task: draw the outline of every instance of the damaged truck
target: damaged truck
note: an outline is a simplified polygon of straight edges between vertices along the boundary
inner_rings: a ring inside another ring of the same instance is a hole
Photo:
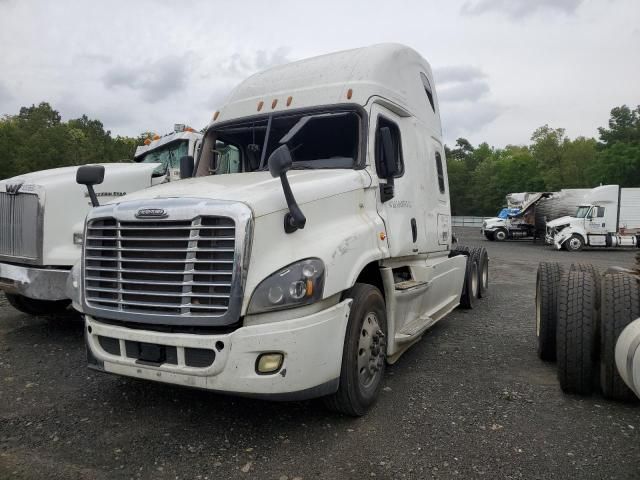
[[[104,372],[246,396],[282,400],[324,397],[329,408],[351,415],[363,415],[379,395],[386,364],[394,362],[432,326],[459,305],[469,308],[487,292],[488,260],[485,249],[453,248],[449,193],[438,103],[430,66],[415,50],[396,44],[384,44],[302,60],[256,74],[237,86],[207,128],[198,158],[183,157],[181,166],[195,178],[142,190],[93,209],[86,219],[81,267],[73,271],[77,300],[84,313],[89,367]],[[84,167],[78,178],[90,191],[101,179],[100,167]],[[231,153],[240,159],[230,169],[221,167]]]
[[[91,207],[91,200],[84,189],[76,183],[76,166],[34,172],[0,181],[0,287],[10,304],[21,312],[33,315],[55,314],[66,310],[71,302],[67,287],[70,269],[80,259],[85,218]],[[135,151],[134,163],[105,163],[106,179],[95,194],[101,201],[106,202],[154,185],[179,178],[179,161],[183,155],[192,155],[197,150],[202,135],[179,123],[170,134],[149,139]]]

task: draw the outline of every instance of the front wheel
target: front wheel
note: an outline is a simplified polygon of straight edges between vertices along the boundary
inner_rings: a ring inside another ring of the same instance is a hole
[[[494,239],[497,241],[501,242],[506,240],[508,236],[508,232],[505,229],[502,228],[498,229],[494,232]]]
[[[375,402],[379,393],[385,369],[387,323],[385,303],[382,294],[376,287],[366,284],[358,283],[346,293],[346,298],[353,298],[344,343],[340,380],[338,391],[334,394],[325,398],[325,403],[329,409],[351,416],[362,416]]]
[[[583,246],[584,246],[584,242],[581,236],[574,233],[567,241],[565,241],[564,245],[567,251],[572,252],[576,252],[582,250]]]
[[[63,312],[67,309],[71,302],[70,300],[58,300],[58,301],[34,299],[21,295],[4,293],[9,303],[16,309],[24,313],[31,315],[48,315],[59,314]]]

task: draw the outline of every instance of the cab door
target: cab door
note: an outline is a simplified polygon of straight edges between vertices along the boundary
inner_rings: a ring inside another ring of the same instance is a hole
[[[415,255],[424,250],[425,240],[424,216],[422,214],[422,204],[424,200],[421,194],[425,189],[424,176],[420,170],[420,165],[416,137],[415,118],[406,116],[402,117],[379,104],[373,104],[370,113],[369,157],[374,174],[378,177],[380,187],[377,191],[377,209],[385,224],[387,240],[391,257]],[[382,129],[389,129],[393,142],[393,147],[396,157],[397,173],[393,178],[393,196],[389,198],[388,179],[384,179],[384,152],[381,133]]]

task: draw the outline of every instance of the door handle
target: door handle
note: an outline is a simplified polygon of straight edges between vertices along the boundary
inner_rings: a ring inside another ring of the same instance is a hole
[[[412,218],[411,221],[411,227],[412,231],[413,243],[416,243],[417,239],[417,223],[415,218]]]

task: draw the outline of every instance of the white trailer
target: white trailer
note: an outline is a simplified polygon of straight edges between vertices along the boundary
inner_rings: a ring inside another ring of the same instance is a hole
[[[78,167],[64,167],[29,173],[0,181],[0,289],[15,308],[29,314],[50,314],[66,309],[70,302],[67,290],[67,280],[72,266],[80,259],[85,216],[91,210],[91,203],[84,188],[75,183]],[[117,163],[103,164],[107,174],[105,181],[97,191],[97,196],[104,202],[119,198],[129,193],[174,179],[179,178],[179,160],[181,155],[193,155],[197,149],[202,135],[190,129],[177,128],[175,132],[149,141],[147,145],[137,149],[133,163]]]
[[[282,400],[325,396],[330,407],[351,415],[362,415],[378,396],[386,362],[393,362],[429,328],[460,304],[468,307],[485,291],[488,272],[486,252],[452,248],[449,192],[438,104],[430,66],[417,52],[398,44],[384,44],[300,61],[256,74],[238,86],[207,128],[193,178],[137,192],[92,210],[87,217],[82,266],[75,274],[86,322],[89,367],[105,372],[223,392]],[[83,180],[88,186],[99,181],[88,168]]]
[[[583,204],[579,206],[575,215],[571,217],[562,217],[547,223],[546,232],[546,242],[555,246],[558,250],[579,251],[585,246],[598,247],[635,247],[640,246],[640,188],[621,188],[617,185],[606,185],[595,188],[585,195]]]

